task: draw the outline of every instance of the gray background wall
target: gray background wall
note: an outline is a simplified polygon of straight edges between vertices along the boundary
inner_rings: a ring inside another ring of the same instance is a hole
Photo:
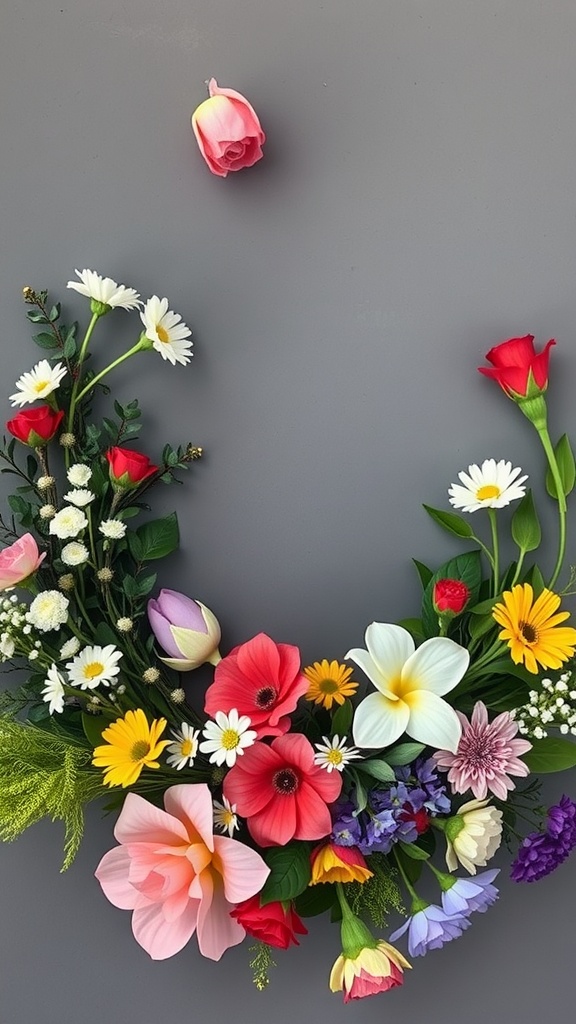
[[[367,622],[413,615],[418,593],[410,556],[438,564],[456,550],[422,513],[421,501],[441,506],[458,470],[487,457],[507,458],[536,475],[542,461],[527,424],[501,393],[475,371],[489,347],[508,336],[533,332],[542,343],[554,335],[552,422],[558,433],[574,424],[576,232],[575,6],[573,0],[292,0],[288,5],[260,0],[98,0],[4,0],[0,17],[0,301],[4,415],[14,379],[36,359],[19,297],[22,284],[48,288],[64,300],[71,317],[85,317],[86,303],[63,287],[75,268],[90,267],[148,293],[165,294],[194,329],[195,359],[185,371],[143,355],[116,374],[116,389],[126,401],[139,394],[147,413],[146,450],[180,439],[204,444],[208,456],[182,489],[159,492],[156,509],[178,507],[183,535],[183,553],[164,567],[163,583],[206,601],[222,619],[226,648],[262,630],[300,646],[305,660],[338,657],[361,640]],[[220,966],[201,960],[193,944],[172,961],[154,965],[131,939],[129,916],[106,903],[91,872],[112,841],[112,822],[90,811],[86,841],[72,870],[60,876],[60,828],[46,822],[0,852],[0,1024],[73,1021],[151,1024],[159,1019],[221,1021],[359,1020],[426,1020],[439,1024],[457,1012],[471,1023],[571,1018],[575,861],[538,886],[523,890],[504,881],[502,901],[458,942],[419,961],[401,992],[346,1008],[327,989],[327,973],[339,949],[337,930],[316,919],[302,948],[279,956],[271,990],[260,996],[251,985],[246,947],[230,951]],[[210,175],[195,147],[188,120],[211,75],[250,97],[268,134],[263,162],[223,181]],[[99,334],[101,349],[119,354],[134,331],[134,319],[119,313]],[[574,775],[551,780],[546,797],[576,790]]]

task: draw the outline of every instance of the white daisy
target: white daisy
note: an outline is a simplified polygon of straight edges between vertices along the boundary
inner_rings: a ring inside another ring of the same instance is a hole
[[[41,360],[30,371],[25,373],[17,380],[15,386],[20,390],[9,397],[12,406],[22,406],[47,397],[57,389],[62,379],[67,373],[66,367],[60,361],[52,367],[48,360]]]
[[[50,522],[49,529],[50,534],[62,539],[74,538],[88,525],[88,521],[84,513],[78,508],[72,506],[68,506],[57,512]]]
[[[69,602],[60,592],[52,590],[48,590],[40,593],[32,602],[26,616],[26,620],[42,632],[57,630],[67,621]]]
[[[345,747],[346,736],[340,738],[337,733],[330,739],[324,735],[322,738],[324,742],[315,744],[316,749],[318,752],[314,757],[314,763],[319,766],[326,769],[329,774],[334,770],[342,772],[348,763],[352,760],[362,756],[355,747]]]
[[[104,305],[110,309],[120,307],[126,310],[131,310],[141,305],[139,293],[132,289],[118,284],[111,278],[103,278],[94,271],[87,269],[80,271],[74,270],[81,282],[69,281],[66,286],[73,289],[97,303]]]
[[[238,829],[237,804],[231,804],[224,795],[222,804],[216,800],[213,801],[213,814],[214,826],[224,832],[228,832],[229,837],[232,837],[234,831]]]
[[[80,508],[84,507],[91,503],[95,498],[94,493],[86,489],[75,489],[64,494],[64,500],[73,505]]]
[[[48,671],[44,687],[41,693],[43,700],[49,704],[49,711],[50,715],[63,712],[65,691],[64,686],[64,681],[59,673],[56,665],[52,664]]]
[[[80,649],[80,642],[77,637],[73,636],[63,644],[60,650],[59,659],[63,660],[67,658],[74,657]]]
[[[497,464],[494,459],[486,459],[480,467],[475,464],[468,466],[468,473],[463,471],[458,474],[461,484],[452,484],[448,491],[450,503],[455,507],[470,513],[482,508],[501,508],[506,506],[512,501],[522,498],[525,494],[526,489],[522,484],[528,479],[528,475],[518,476],[523,471],[518,467],[513,469],[511,462],[500,460]]]
[[[185,366],[190,361],[192,342],[185,340],[190,336],[191,332],[180,316],[174,312],[168,310],[168,299],[153,295],[146,303],[140,315],[145,328],[145,335],[153,344],[154,349],[158,351],[165,360],[169,360],[174,366],[177,362]]]
[[[113,645],[99,646],[86,646],[73,661],[66,664],[69,676],[70,685],[79,687],[83,690],[94,690],[101,684],[108,686],[120,672],[118,664],[123,654]]]
[[[74,487],[81,488],[86,487],[92,475],[92,471],[89,466],[80,463],[76,463],[67,469],[67,477],[70,484]]]
[[[183,722],[180,731],[171,731],[175,741],[169,744],[165,751],[168,754],[167,761],[170,765],[178,770],[192,766],[198,750],[198,744],[199,730],[196,730],[191,726]]]
[[[100,533],[105,537],[109,539],[120,539],[124,537],[127,529],[126,524],[116,519],[109,519],[101,523],[98,528]]]
[[[214,722],[209,721],[202,733],[207,739],[200,744],[199,748],[201,752],[210,754],[209,761],[219,766],[226,764],[229,768],[234,765],[238,756],[242,755],[245,749],[253,744],[257,737],[257,732],[249,729],[252,720],[247,716],[239,716],[237,709],[233,707],[227,715],[220,711],[216,713]]]
[[[63,547],[61,554],[61,558],[64,563],[69,566],[76,566],[84,564],[89,558],[89,552],[87,547],[81,542],[72,541]]]

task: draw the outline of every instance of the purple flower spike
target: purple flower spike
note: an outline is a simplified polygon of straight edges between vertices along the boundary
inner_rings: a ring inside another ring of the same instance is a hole
[[[429,950],[441,948],[446,943],[460,936],[470,925],[468,918],[461,915],[447,915],[441,907],[434,905],[427,905],[422,909],[417,911],[409,917],[405,923],[390,936],[390,941],[393,942],[408,930],[408,947],[410,955],[414,957],[425,955]]]
[[[576,805],[568,796],[563,796],[558,804],[549,808],[546,831],[534,832],[525,837],[512,866],[511,877],[516,882],[533,882],[551,873],[567,858],[576,845]]]

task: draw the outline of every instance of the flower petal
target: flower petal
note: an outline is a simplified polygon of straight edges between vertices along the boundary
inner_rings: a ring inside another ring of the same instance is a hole
[[[271,871],[258,853],[239,841],[221,836],[216,836],[214,840],[215,852],[221,863],[225,897],[231,904],[237,904],[257,894],[262,888]]]
[[[206,872],[201,877],[203,894],[199,909],[197,937],[200,953],[207,958],[218,961],[227,949],[242,942],[246,934],[245,929],[229,915],[233,907],[226,899],[222,887],[214,886],[212,874]]]
[[[264,847],[286,845],[295,835],[297,824],[296,798],[293,794],[280,796],[276,799],[271,799],[266,807],[256,814],[247,819],[248,828],[253,838],[258,845]]]
[[[402,675],[404,695],[409,684],[413,681],[413,690],[429,691],[441,697],[451,691],[461,680],[469,665],[470,655],[466,649],[448,638],[442,637],[434,637],[424,642],[406,662]]]
[[[164,801],[166,810],[180,820],[187,829],[191,841],[197,833],[208,850],[213,851],[213,810],[211,794],[209,788],[204,782],[200,784],[183,784],[170,787],[164,794]]]
[[[134,910],[140,899],[140,894],[129,881],[129,876],[131,860],[130,855],[124,847],[116,847],[104,855],[94,873],[100,883],[106,897],[114,906],[124,910]]]
[[[177,846],[189,841],[185,827],[177,818],[154,806],[140,796],[134,793],[129,793],[126,797],[122,810],[116,824],[114,831],[115,838],[121,843],[156,842],[162,845]]]
[[[406,695],[404,699],[409,710],[409,721],[406,727],[406,732],[415,740],[437,749],[446,749],[453,752],[457,750],[461,735],[461,723],[455,711],[449,704],[436,694],[426,690],[415,690]]]
[[[377,748],[389,746],[397,740],[406,729],[410,716],[410,711],[406,703],[402,700],[392,701],[380,693],[374,693],[365,698],[358,706],[354,715],[353,728],[353,736],[355,744],[362,748]]]
[[[162,904],[153,904],[135,909],[132,918],[132,928],[135,939],[148,953],[153,960],[161,960],[169,958],[179,952],[187,943],[195,931],[198,917],[198,902],[190,901],[186,911],[174,920],[167,921],[164,915]]]

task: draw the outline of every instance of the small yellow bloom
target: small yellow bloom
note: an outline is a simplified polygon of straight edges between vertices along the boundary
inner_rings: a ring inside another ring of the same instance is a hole
[[[339,663],[335,660],[331,662],[325,659],[321,662],[316,662],[311,666],[304,668],[304,673],[310,684],[309,688],[305,695],[305,699],[324,706],[327,710],[331,709],[333,703],[342,705],[347,697],[353,696],[358,687],[358,683],[350,680],[353,669]]]
[[[559,669],[563,663],[573,657],[576,649],[576,629],[569,627],[558,628],[559,624],[569,618],[569,611],[557,612],[562,598],[545,588],[535,601],[532,586],[526,583],[514,586],[511,591],[503,592],[503,604],[496,604],[493,609],[493,618],[503,628],[498,638],[508,642],[514,664],[523,663],[528,671],[534,674],[539,672],[538,664],[545,669]]]
[[[126,715],[113,723],[103,731],[102,737],[107,743],[94,749],[93,764],[104,769],[104,785],[125,787],[135,784],[144,767],[155,769],[161,767],[158,758],[170,741],[158,739],[168,724],[163,717],[149,724],[143,709],[128,710]]]
[[[318,848],[312,853],[310,886],[320,883],[341,883],[356,882],[363,883],[373,875],[360,851],[353,847],[343,847],[330,842]]]

